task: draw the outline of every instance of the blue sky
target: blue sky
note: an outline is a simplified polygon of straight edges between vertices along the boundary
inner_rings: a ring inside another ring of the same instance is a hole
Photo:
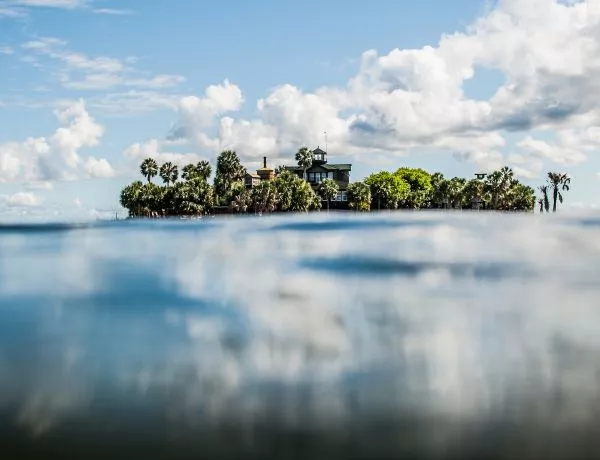
[[[330,161],[352,162],[354,181],[373,171],[407,165],[464,177],[508,163],[526,183],[538,186],[548,170],[567,172],[575,178],[567,200],[570,206],[596,207],[599,186],[600,102],[600,1],[512,0],[338,1],[273,2],[268,0],[221,2],[214,1],[0,0],[0,165],[0,219],[85,219],[117,213],[119,189],[137,176],[137,163],[146,156],[183,163],[203,158],[213,160],[221,149],[234,148],[250,169],[266,154],[273,165],[287,162],[300,145],[321,146],[327,130]]]

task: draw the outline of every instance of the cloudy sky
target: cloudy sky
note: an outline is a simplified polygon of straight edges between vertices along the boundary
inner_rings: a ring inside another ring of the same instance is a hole
[[[289,162],[298,146],[324,146],[326,139],[331,161],[353,162],[352,180],[357,180],[374,171],[406,165],[466,177],[507,164],[528,184],[538,186],[549,169],[572,174],[575,185],[567,198],[570,206],[596,206],[600,201],[600,0],[378,0],[230,1],[154,0],[0,0],[0,219],[84,219],[115,215],[120,188],[137,177],[138,162],[148,156],[182,163],[204,159],[213,160],[222,149],[235,149],[249,168],[254,168],[265,154],[273,165]]]

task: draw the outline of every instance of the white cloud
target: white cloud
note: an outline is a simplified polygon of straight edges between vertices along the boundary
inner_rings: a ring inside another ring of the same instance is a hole
[[[20,5],[18,6],[35,7],[59,8],[68,9],[72,9],[86,5],[89,2],[86,0],[9,0],[9,4]]]
[[[0,55],[9,55],[14,54],[14,50],[12,47],[8,46],[0,46]]]
[[[97,146],[105,129],[95,121],[87,111],[83,101],[73,102],[61,110],[54,111],[61,126],[49,137],[29,138],[21,142],[11,142],[0,144],[0,182],[30,182],[37,183],[55,180],[73,180],[84,174],[95,177],[95,173],[103,177],[112,169],[105,160],[88,159],[84,162],[82,171],[79,151],[84,148]]]
[[[7,206],[12,207],[33,207],[38,206],[44,201],[32,192],[20,192],[10,195],[0,195],[0,201],[4,202]]]
[[[195,163],[203,159],[202,157],[194,153],[169,152],[164,149],[173,143],[167,141],[163,141],[156,139],[151,139],[146,142],[133,144],[125,150],[125,156],[135,162],[135,167],[137,167],[140,162],[147,158],[154,158],[158,163],[171,162],[179,166],[183,166],[190,163]]]
[[[111,178],[115,176],[116,172],[107,160],[103,158],[102,159],[98,159],[94,157],[88,157],[85,162],[84,168],[89,177],[94,178]]]
[[[82,53],[72,51],[66,48],[67,42],[56,38],[47,37],[29,41],[22,45],[23,48],[60,62],[63,66],[59,73],[59,81],[66,89],[83,90],[100,90],[121,87],[130,87],[144,89],[170,88],[178,85],[185,81],[184,77],[179,75],[161,74],[148,77],[131,65],[137,60],[132,57],[121,59],[106,56],[92,57]]]
[[[131,10],[117,9],[105,8],[101,8],[97,9],[94,9],[93,12],[97,14],[112,15],[130,15],[135,13]]]
[[[246,159],[257,158],[268,152],[288,154],[302,145],[323,144],[323,132],[327,130],[330,152],[361,156],[362,161],[377,161],[377,156],[404,155],[408,150],[421,149],[448,151],[485,169],[499,166],[507,161],[504,155],[506,132],[521,132],[531,135],[521,142],[516,153],[525,157],[535,166],[540,161],[568,165],[584,161],[588,154],[600,146],[599,134],[587,132],[585,127],[600,123],[600,0],[566,3],[555,0],[500,0],[464,32],[443,35],[438,44],[417,49],[396,49],[382,56],[372,49],[363,53],[357,73],[344,88],[325,87],[309,93],[287,84],[278,86],[257,103],[258,117],[245,120],[228,116],[211,109],[213,100],[228,101],[207,93],[204,99],[194,97],[182,99],[179,108],[179,119],[173,134],[187,139],[199,148],[212,151],[232,146]],[[504,74],[504,82],[488,100],[472,100],[465,94],[464,83],[476,77],[479,67],[494,70]],[[237,86],[229,84],[229,90],[221,88],[232,104],[214,104],[224,111],[236,111],[243,100]],[[534,168],[521,162],[519,166],[523,174],[535,175]],[[547,140],[557,131],[556,142]]]
[[[33,8],[50,8],[71,10],[88,5],[88,0],[3,0],[0,4],[0,18],[24,18],[28,16],[28,9]]]

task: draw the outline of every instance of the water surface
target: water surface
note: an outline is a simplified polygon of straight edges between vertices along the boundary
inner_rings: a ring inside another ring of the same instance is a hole
[[[334,213],[292,217],[209,218],[193,221],[132,221],[76,225],[57,224],[0,226],[0,416],[2,444],[42,459],[65,453],[86,458],[108,453],[114,458],[127,451],[138,458],[214,457],[357,458],[400,455],[517,458],[576,458],[574,452],[593,452],[598,432],[600,356],[600,217],[417,212],[358,215]]]

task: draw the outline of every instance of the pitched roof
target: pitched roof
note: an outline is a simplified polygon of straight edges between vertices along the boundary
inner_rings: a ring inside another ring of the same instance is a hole
[[[352,165],[350,164],[332,164],[326,163],[319,166],[323,167],[325,169],[335,170],[350,171]]]
[[[323,164],[313,165],[327,170],[336,171],[334,170],[345,171],[351,171],[351,164],[331,164],[325,163]],[[285,166],[286,169],[293,171],[300,171],[304,170],[301,167],[297,166]]]

